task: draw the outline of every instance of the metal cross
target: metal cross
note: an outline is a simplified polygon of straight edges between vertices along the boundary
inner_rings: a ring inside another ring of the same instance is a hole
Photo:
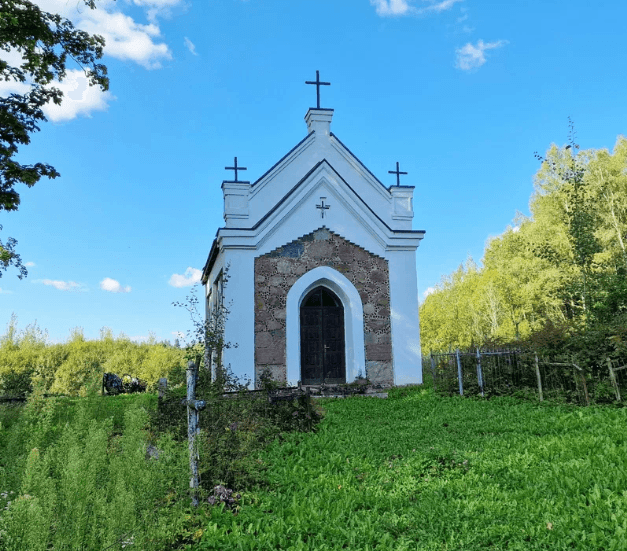
[[[399,169],[399,162],[396,162],[396,171],[388,171],[388,173],[396,174],[397,178],[397,186],[400,186],[400,176],[401,174],[405,175],[409,173],[405,172],[401,172]]]
[[[328,82],[321,82],[319,79],[319,72],[317,69],[316,74],[316,81],[306,81],[306,84],[316,85],[317,89],[317,109],[320,109],[320,86],[323,85],[330,85],[330,83]]]
[[[225,167],[225,170],[234,170],[235,177],[234,182],[239,182],[238,179],[238,170],[247,170],[247,168],[243,167],[238,167],[237,162],[237,157],[234,157],[234,166],[232,167]]]
[[[316,204],[316,208],[321,210],[321,218],[325,218],[324,217],[325,210],[331,209],[329,205],[325,205],[324,202],[326,199],[326,197],[321,197],[321,204],[317,205]]]

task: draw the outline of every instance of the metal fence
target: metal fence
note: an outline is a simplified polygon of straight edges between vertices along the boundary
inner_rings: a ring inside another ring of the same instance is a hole
[[[604,357],[594,369],[585,369],[574,362],[571,358],[538,356],[535,352],[514,349],[498,350],[484,350],[476,349],[472,351],[457,351],[446,353],[432,353],[423,359],[423,373],[425,378],[431,378],[437,391],[446,394],[475,395],[483,396],[516,394],[535,397],[541,401],[547,398],[583,404],[621,402],[627,393],[627,361],[619,361]]]

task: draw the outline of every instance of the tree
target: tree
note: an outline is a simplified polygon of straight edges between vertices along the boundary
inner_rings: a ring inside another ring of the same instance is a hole
[[[0,210],[13,211],[18,209],[20,197],[14,186],[20,183],[32,188],[42,177],[55,178],[61,175],[52,165],[40,162],[30,165],[20,163],[15,159],[19,146],[29,144],[31,135],[40,130],[39,123],[47,121],[42,109],[47,103],[62,104],[63,93],[52,84],[64,80],[69,59],[73,60],[84,70],[90,86],[98,85],[104,91],[108,90],[109,84],[106,67],[97,61],[103,56],[104,38],[76,29],[70,21],[58,15],[45,12],[29,0],[0,0],[0,48],[6,52],[18,54],[21,58],[18,66],[11,66],[8,61],[0,59],[0,79],[30,85],[28,91],[23,94],[12,93],[7,97],[0,98]],[[18,270],[20,279],[28,274],[15,250],[16,240],[10,237],[5,244],[0,240],[0,274],[13,264]],[[90,8],[95,9],[95,0],[82,0]]]

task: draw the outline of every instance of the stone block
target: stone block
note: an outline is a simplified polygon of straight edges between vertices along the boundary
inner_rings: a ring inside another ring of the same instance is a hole
[[[283,346],[281,347],[276,344],[269,348],[257,348],[255,352],[255,360],[257,365],[274,364],[285,364],[285,344],[283,341]]]
[[[375,269],[376,270],[374,270],[370,272],[370,277],[371,281],[378,283],[381,283],[386,281],[387,277],[386,275],[383,271]]]
[[[391,361],[391,343],[382,343],[380,344],[367,344],[365,348],[366,348],[366,356],[367,360],[374,361]]]
[[[275,310],[273,314],[275,319],[285,320],[286,318],[286,313],[285,309],[277,309],[279,310]]]
[[[363,311],[365,315],[374,314],[375,312],[375,306],[371,303],[365,303],[363,307]]]
[[[389,384],[390,380],[393,380],[392,366],[391,362],[381,361],[366,361],[366,368],[367,376],[371,383],[380,385]]]
[[[268,332],[261,332],[256,334],[255,339],[255,348],[267,348],[273,346],[274,342],[272,335]]]
[[[312,258],[319,259],[326,259],[332,256],[333,250],[332,244],[327,241],[315,241],[308,246],[307,251],[308,255]]]
[[[286,259],[282,258],[281,257],[276,264],[276,269],[278,273],[283,274],[287,274],[291,273],[292,265],[293,264]]]
[[[269,285],[272,286],[276,287],[282,285],[286,279],[282,276],[271,276],[269,280]]]
[[[331,239],[332,235],[327,228],[320,228],[313,233],[314,240],[317,241],[326,241]]]
[[[255,314],[255,321],[258,323],[262,323],[266,322],[271,319],[271,314],[267,310],[263,310],[259,311],[259,309]]]
[[[283,324],[282,324],[277,321],[273,319],[271,319],[266,322],[265,327],[266,327],[268,331],[272,331],[283,328]]]
[[[255,283],[260,284],[258,283],[263,283],[266,281],[266,277],[262,275],[258,274],[256,275],[255,276]]]
[[[370,319],[368,324],[371,329],[375,331],[381,331],[385,330],[388,325],[388,324],[387,320],[381,319],[372,319],[371,321]]]

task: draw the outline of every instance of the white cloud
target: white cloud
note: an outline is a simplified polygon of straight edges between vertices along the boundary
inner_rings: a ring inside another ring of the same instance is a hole
[[[68,70],[65,79],[61,82],[53,82],[52,86],[59,88],[64,95],[61,105],[50,103],[43,107],[43,111],[47,118],[55,122],[67,121],[75,118],[79,115],[90,116],[92,111],[102,111],[108,108],[108,102],[116,98],[108,91],[104,92],[97,86],[89,86],[88,81],[83,71],[77,70]]]
[[[196,52],[196,48],[195,46],[188,37],[184,37],[184,41],[185,45],[188,49],[193,55],[197,56],[199,54]]]
[[[428,287],[423,293],[423,299],[425,299],[430,295],[436,292],[436,289],[433,287]]]
[[[117,293],[126,293],[131,292],[131,287],[129,286],[124,287],[117,281],[108,277],[103,279],[100,283],[100,288],[105,291]]]
[[[177,274],[173,274],[169,280],[169,284],[174,287],[180,288],[182,287],[191,286],[200,281],[202,273],[201,270],[190,267],[188,267],[184,273],[184,275]]]
[[[514,233],[518,233],[520,230],[520,226],[516,226],[512,228],[512,232]]]
[[[57,289],[63,291],[79,291],[84,290],[84,285],[73,281],[64,281],[56,280],[45,279],[41,280],[37,280],[48,286],[52,286]]]
[[[29,267],[33,267],[37,265],[33,262],[26,262],[25,264],[24,262],[24,266]]]
[[[481,67],[486,61],[485,52],[486,50],[498,48],[508,43],[506,40],[501,40],[489,43],[484,43],[483,40],[479,40],[475,46],[469,42],[461,48],[456,49],[457,57],[455,67],[465,71],[469,71]]]
[[[160,29],[154,22],[147,25],[136,23],[131,17],[119,12],[110,13],[99,9],[95,10],[89,10],[89,16],[79,22],[80,28],[92,34],[99,34],[105,38],[105,54],[110,55],[118,59],[133,61],[148,69],[161,68],[161,60],[168,60],[172,58],[170,50],[165,43],[156,43],[152,40],[160,36]]]
[[[376,7],[376,13],[381,16],[406,15],[411,9],[406,0],[370,0],[370,3]]]
[[[89,33],[104,36],[106,43],[104,53],[119,59],[133,61],[149,69],[159,68],[163,60],[171,59],[171,53],[166,43],[154,43],[161,33],[155,19],[156,15],[160,15],[170,8],[183,2],[180,0],[134,0],[134,4],[146,9],[146,15],[151,24],[145,25],[138,23],[131,17],[124,14],[120,9],[125,4],[111,0],[98,0],[96,9],[90,9],[78,0],[35,0],[36,4],[45,11],[59,14],[71,20],[76,27]]]
[[[410,0],[370,0],[371,5],[375,6],[377,14],[381,16],[425,15],[429,13],[439,13],[450,9],[455,4],[464,0],[422,0],[424,4],[426,2],[428,5],[421,7],[416,7],[410,4]]]
[[[147,18],[152,22],[154,22],[158,16],[163,17],[168,17],[170,14],[170,8],[182,3],[182,0],[133,0],[133,4],[146,8]]]

